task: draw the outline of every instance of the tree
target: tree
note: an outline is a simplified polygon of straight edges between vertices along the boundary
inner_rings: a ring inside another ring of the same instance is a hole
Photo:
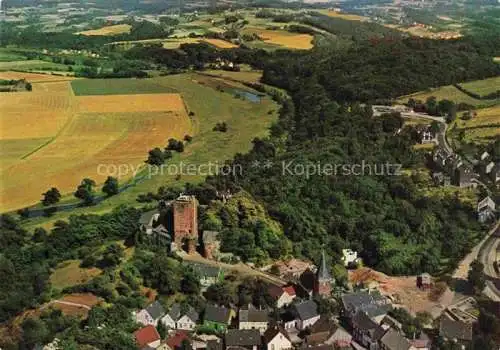
[[[183,277],[181,281],[181,286],[180,288],[183,294],[199,294],[200,290],[200,284],[199,279],[195,272],[191,269],[185,269]]]
[[[155,148],[151,150],[150,149],[148,158],[145,162],[148,164],[158,166],[164,164],[165,158],[164,154],[161,150],[160,148]]]
[[[103,256],[100,262],[101,267],[112,267],[116,266],[120,264],[121,260],[124,256],[124,251],[122,247],[118,244],[115,243],[108,246],[103,254]]]
[[[484,272],[484,266],[480,261],[476,260],[474,260],[471,264],[469,268],[468,276],[468,280],[472,285],[474,289],[475,293],[479,293],[485,288],[486,280]]]
[[[205,298],[210,301],[217,304],[222,305],[229,306],[234,303],[235,297],[232,291],[230,286],[227,282],[223,281],[212,285],[208,287],[205,293]]]
[[[55,204],[60,201],[61,195],[58,189],[54,187],[51,188],[51,189],[41,195],[45,196],[42,200],[42,205],[47,206]]]
[[[157,327],[156,326],[158,333],[159,334],[161,339],[165,339],[167,334],[167,329],[163,322],[159,321]]]
[[[88,178],[84,178],[78,187],[76,192],[74,194],[75,197],[83,200],[85,204],[89,205],[93,203],[94,201],[94,197],[93,188],[96,184],[94,180]]]
[[[29,318],[22,322],[21,326],[22,330],[22,340],[25,345],[29,348],[33,348],[36,344],[43,344],[48,341],[49,331],[45,323],[39,319]]]
[[[106,193],[108,196],[112,196],[118,194],[119,192],[119,186],[118,181],[116,178],[109,176],[108,177],[106,180],[102,189],[102,192]]]
[[[439,122],[435,120],[433,120],[430,125],[430,131],[435,134],[439,133],[441,129],[441,126]]]

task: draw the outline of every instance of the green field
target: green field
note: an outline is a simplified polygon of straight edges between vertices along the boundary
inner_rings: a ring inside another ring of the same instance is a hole
[[[26,57],[23,55],[16,52],[11,51],[7,49],[0,49],[0,62],[19,61],[26,60]]]
[[[496,91],[500,89],[500,76],[492,78],[481,80],[460,84],[466,90],[477,94],[481,96],[487,95]]]
[[[19,61],[0,62],[0,71],[11,70],[52,70],[56,71],[60,70],[65,71],[67,70],[67,66],[50,62],[39,60],[23,60]]]
[[[155,79],[83,79],[81,80],[76,80],[71,82],[72,89],[76,96],[95,95],[110,95],[133,94],[173,93],[179,92],[177,90],[161,84],[159,84],[159,80]]]
[[[155,82],[162,87],[169,88],[180,92],[189,111],[194,111],[193,121],[195,130],[192,141],[181,154],[177,154],[166,164],[173,164],[181,161],[185,164],[195,164],[220,163],[232,158],[237,152],[246,153],[251,147],[251,141],[256,137],[265,137],[268,133],[268,129],[276,117],[279,106],[268,97],[263,98],[260,103],[256,103],[236,98],[232,94],[218,91],[210,86],[197,83],[196,80],[208,79],[195,74],[183,74],[156,78]],[[89,213],[104,213],[121,204],[134,205],[140,205],[136,200],[138,195],[156,191],[161,186],[180,186],[188,182],[201,182],[205,176],[174,175],[164,174],[151,177],[122,193],[95,206],[86,208],[80,208],[70,212],[56,213],[52,218],[44,218],[32,219],[25,222],[25,227],[30,228],[41,225],[49,228],[51,223],[61,219],[66,219],[69,215]],[[226,122],[229,128],[226,133],[216,132],[212,130],[217,122]]]

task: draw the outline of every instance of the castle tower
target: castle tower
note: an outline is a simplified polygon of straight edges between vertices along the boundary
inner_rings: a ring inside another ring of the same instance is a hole
[[[198,202],[194,196],[180,195],[173,203],[173,215],[174,237],[174,242],[178,248],[181,248],[187,240],[187,248],[188,253],[193,253],[196,249],[196,243],[198,239],[198,231],[197,212]]]
[[[331,292],[333,279],[327,266],[325,255],[324,251],[322,251],[321,261],[317,272],[316,279],[314,287],[314,294],[324,296],[326,297],[330,296]]]

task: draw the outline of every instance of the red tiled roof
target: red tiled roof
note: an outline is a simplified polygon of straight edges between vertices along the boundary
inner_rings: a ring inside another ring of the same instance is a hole
[[[175,349],[181,346],[183,340],[188,339],[188,337],[187,332],[179,331],[177,331],[173,336],[169,337],[167,341],[166,342],[167,344],[171,349]]]
[[[295,290],[293,286],[284,286],[286,287],[282,287],[282,290],[291,296],[297,295],[296,294]]]
[[[134,333],[135,338],[139,348],[142,348],[146,346],[150,343],[160,340],[160,336],[158,332],[154,326],[153,325],[149,325],[145,327],[138,330]]]

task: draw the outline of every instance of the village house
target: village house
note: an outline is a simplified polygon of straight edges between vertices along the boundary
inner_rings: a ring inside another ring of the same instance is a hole
[[[142,214],[139,220],[139,222],[140,228],[142,232],[149,235],[153,233],[153,230],[156,225],[156,224],[160,217],[160,214],[158,210],[152,210]]]
[[[349,347],[352,341],[352,337],[346,330],[341,327],[334,321],[324,316],[321,316],[320,320],[313,325],[309,330],[309,334],[305,338],[305,343],[308,346],[325,344],[329,345],[333,345],[340,348],[345,347]]]
[[[212,305],[208,305],[205,310],[204,320],[203,325],[217,332],[225,332],[230,324],[232,319],[236,315],[234,311],[225,307],[214,306]]]
[[[261,335],[259,331],[255,329],[251,330],[245,329],[246,330],[229,329],[225,335],[225,340],[226,350],[235,349],[240,349],[255,350],[260,349],[261,345]]]
[[[187,332],[178,330],[167,338],[166,344],[167,344],[170,350],[179,350],[183,349],[183,343],[186,341],[190,342],[190,340]]]
[[[432,278],[430,274],[426,273],[423,273],[418,276],[417,277],[417,281],[416,283],[418,288],[425,290],[425,289],[429,289],[432,285]]]
[[[308,300],[303,302],[292,305],[283,315],[283,320],[285,329],[291,329],[295,328],[298,330],[304,330],[312,326],[319,320],[320,316],[317,310],[317,306],[315,302],[311,300]]]
[[[266,330],[263,336],[263,341],[265,350],[290,350],[294,347],[285,329],[278,325],[274,325]]]
[[[398,332],[394,330],[390,329],[381,337],[380,342],[380,350],[413,350],[414,348],[408,340]]]
[[[268,290],[268,292],[276,301],[276,305],[279,309],[287,306],[291,304],[296,297],[296,292],[294,286],[290,285],[282,287],[274,286],[276,285],[271,285]]]
[[[488,160],[490,156],[488,152],[484,151],[480,156],[480,160],[483,161],[487,160],[487,158]]]
[[[350,249],[342,249],[342,256],[341,260],[343,263],[345,267],[350,267],[357,264],[360,260],[360,258],[358,258],[358,254],[357,252]]]
[[[384,335],[386,331],[378,324],[374,321],[363,311],[358,311],[351,320],[351,324],[353,329],[353,338],[360,344],[369,350],[379,350],[379,341]]]
[[[455,186],[459,186],[461,188],[475,188],[477,184],[473,181],[476,177],[476,175],[472,169],[466,166],[460,166],[455,169],[453,183]]]
[[[144,349],[142,348],[149,347],[155,349],[160,346],[161,342],[161,338],[156,328],[152,324],[142,328],[138,330],[134,333],[134,336],[139,349]]]
[[[145,308],[141,310],[135,315],[136,321],[141,324],[146,326],[151,325],[157,326],[160,319],[166,313],[163,307],[157,300]]]
[[[180,304],[174,303],[170,310],[160,321],[169,329],[189,330],[194,330],[196,326],[199,317],[198,313],[191,307],[189,306],[183,311]]]
[[[310,268],[311,268],[312,264],[308,262],[293,258],[286,261],[281,261],[277,262],[273,265],[278,271],[279,276],[283,279],[289,280],[293,280],[299,278],[303,272]]]
[[[490,174],[493,170],[495,167],[495,163],[493,162],[488,162],[490,163],[486,164],[485,168],[485,172],[486,174]]]
[[[214,266],[204,264],[200,263],[189,263],[188,266],[190,266],[194,271],[199,278],[200,286],[201,284],[202,291],[207,289],[210,286],[219,282],[223,281],[224,277],[224,272],[222,268]]]
[[[203,231],[202,239],[203,245],[203,254],[205,258],[212,260],[217,260],[220,252],[220,242],[218,238],[219,231]]]
[[[491,220],[494,220],[495,216],[495,207],[496,209],[495,202],[488,196],[482,200],[478,203],[477,208],[478,221],[482,223],[485,223]]]
[[[447,341],[452,341],[462,345],[466,348],[472,340],[472,325],[464,322],[458,321],[453,320],[446,317],[441,317],[439,327],[439,336]]]
[[[437,143],[436,134],[436,133],[432,131],[431,127],[429,125],[425,126],[417,127],[417,133],[419,137],[420,141],[421,144],[436,143]]]
[[[267,310],[258,310],[254,308],[249,307],[248,309],[239,309],[239,319],[238,328],[241,330],[245,330],[256,329],[262,334],[267,330],[269,323],[269,316]]]
[[[356,292],[345,294],[341,297],[342,301],[343,309],[344,314],[351,320],[357,313],[361,311],[365,313],[378,324],[387,314],[392,308],[392,306],[389,300],[378,292],[364,291]]]

